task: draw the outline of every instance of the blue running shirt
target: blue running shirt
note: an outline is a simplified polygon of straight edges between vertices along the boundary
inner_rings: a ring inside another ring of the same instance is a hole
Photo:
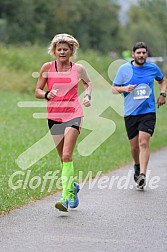
[[[141,66],[133,66],[132,62],[128,62],[120,66],[120,67],[113,82],[114,86],[126,86],[130,84],[134,84],[137,86],[136,87],[131,93],[123,92],[124,98],[124,116],[132,115],[136,115],[150,113],[157,111],[156,110],[154,92],[154,80],[159,81],[163,80],[163,74],[160,69],[156,64],[148,62],[146,62]]]

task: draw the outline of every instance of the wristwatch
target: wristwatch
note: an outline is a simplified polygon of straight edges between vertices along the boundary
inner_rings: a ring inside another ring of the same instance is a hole
[[[47,96],[50,91],[46,91],[45,96],[44,94],[44,98],[48,101],[50,100]]]
[[[166,93],[160,93],[160,96],[162,96],[166,98]]]

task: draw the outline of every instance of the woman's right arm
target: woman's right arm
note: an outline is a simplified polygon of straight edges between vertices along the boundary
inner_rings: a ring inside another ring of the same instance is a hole
[[[50,62],[48,62],[44,64],[43,65],[41,68],[40,73],[36,86],[35,93],[35,97],[40,99],[44,99],[45,97],[45,95],[46,91],[45,93],[44,88],[47,82],[48,72],[50,68]]]

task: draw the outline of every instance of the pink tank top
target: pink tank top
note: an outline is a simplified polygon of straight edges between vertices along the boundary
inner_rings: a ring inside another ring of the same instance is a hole
[[[47,111],[48,113],[47,118],[56,121],[62,122],[66,122],[74,118],[79,117],[83,117],[83,111],[79,100],[78,93],[78,76],[75,63],[72,62],[72,66],[71,71],[62,73],[61,72],[57,72],[55,66],[55,61],[52,61],[50,70],[48,73],[47,85],[49,91],[53,89],[59,89],[55,98],[51,99],[47,102]]]

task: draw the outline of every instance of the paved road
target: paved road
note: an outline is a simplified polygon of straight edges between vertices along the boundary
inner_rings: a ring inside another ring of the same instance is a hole
[[[38,251],[47,252],[71,251],[84,252],[106,252],[104,251],[121,252],[141,251],[148,252],[163,252],[167,251],[167,147],[153,154],[152,153],[148,168],[150,173],[145,192],[137,191],[134,185],[131,165],[122,168],[100,177],[94,181],[94,185],[87,182],[83,187],[79,194],[81,203],[77,209],[70,210],[68,213],[63,213],[54,209],[54,202],[61,197],[59,193],[55,195],[47,197],[41,200],[25,206],[21,209],[17,209],[8,214],[0,216],[0,252],[34,252]]]

